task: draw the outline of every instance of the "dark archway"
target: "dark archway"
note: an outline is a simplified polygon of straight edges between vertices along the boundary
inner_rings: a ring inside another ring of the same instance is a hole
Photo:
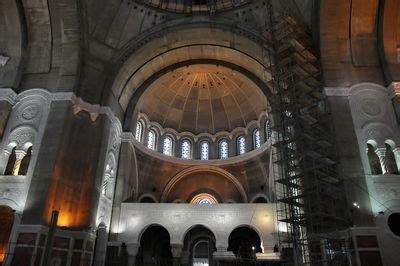
[[[13,173],[14,166],[16,161],[16,148],[14,147],[11,152],[8,159],[7,165],[5,170],[4,175],[12,175]]]
[[[373,146],[371,144],[367,144],[367,154],[371,170],[371,174],[376,175],[382,174],[382,170],[379,159],[374,150],[375,150]]]
[[[200,264],[209,265],[213,265],[213,252],[216,251],[215,241],[215,237],[212,231],[204,226],[200,225],[196,225],[189,230],[185,235],[183,253],[187,255],[187,257],[183,259],[190,265]]]
[[[8,245],[11,232],[14,220],[14,214],[11,208],[7,206],[0,206],[0,264],[1,266],[7,254]]]
[[[140,247],[137,256],[136,261],[136,265],[153,265],[172,266],[173,262],[172,257],[170,242],[170,237],[168,231],[164,227],[157,225],[152,225],[145,230],[142,235],[140,241]]]
[[[241,226],[232,231],[229,237],[229,242],[228,251],[232,251],[236,256],[240,260],[252,260],[256,258],[255,254],[262,252],[261,245],[261,240],[257,232],[251,228],[246,226]]]
[[[146,196],[140,199],[141,204],[142,203],[156,203],[154,199],[152,197]]]
[[[26,155],[24,157],[21,162],[20,170],[19,171],[19,175],[26,175],[28,170],[32,154],[32,147],[30,147],[27,151]]]

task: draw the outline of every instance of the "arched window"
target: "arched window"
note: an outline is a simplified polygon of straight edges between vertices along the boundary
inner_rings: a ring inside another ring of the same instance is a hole
[[[21,165],[19,171],[19,175],[26,175],[28,170],[29,164],[31,159],[32,151],[32,145],[27,151],[26,155],[24,157],[21,162]]]
[[[16,161],[16,147],[14,147],[11,152],[9,156],[8,161],[4,174],[7,175],[12,175],[13,173],[14,166]]]
[[[152,129],[148,132],[147,147],[148,148],[152,150],[155,150],[156,142],[156,132]]]
[[[218,202],[216,198],[212,195],[207,193],[201,193],[195,196],[194,196],[190,202],[192,204],[217,204]]]
[[[143,130],[143,126],[142,122],[138,121],[136,124],[135,139],[140,142],[142,141]]]
[[[375,152],[375,148],[370,144],[368,142],[367,147],[367,154],[371,170],[371,174],[375,175],[379,175],[382,174],[382,170],[380,162],[378,157]]]
[[[221,140],[219,144],[219,158],[222,159],[227,159],[229,155],[229,153],[228,142],[224,139],[225,140]]]
[[[188,140],[184,140],[182,141],[181,152],[181,157],[184,159],[191,159],[191,142]]]
[[[265,132],[266,140],[268,141],[270,139],[271,135],[271,132],[270,123],[268,119],[265,124]]]
[[[246,149],[245,138],[243,136],[239,136],[241,137],[238,137],[237,142],[237,152],[240,156],[241,155],[246,153]]]
[[[170,136],[166,136],[164,139],[163,144],[163,154],[168,156],[172,156],[173,146],[173,140]]]
[[[261,147],[261,141],[260,132],[257,128],[255,131],[254,129],[253,136],[254,148],[257,149]]]
[[[200,159],[203,160],[208,160],[209,158],[209,143],[206,141],[202,141],[200,145]]]

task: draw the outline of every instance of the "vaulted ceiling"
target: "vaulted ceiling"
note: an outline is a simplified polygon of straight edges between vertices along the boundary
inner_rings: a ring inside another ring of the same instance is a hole
[[[10,87],[18,91],[35,87],[44,88],[53,91],[73,91],[89,102],[118,106],[118,95],[113,95],[111,88],[114,80],[124,61],[137,50],[151,40],[158,39],[162,42],[164,33],[176,31],[177,27],[187,27],[195,35],[198,29],[203,28],[210,32],[219,27],[228,34],[221,36],[221,41],[228,47],[235,49],[244,43],[237,36],[251,39],[255,36],[261,36],[266,17],[263,0],[254,0],[211,16],[194,16],[165,11],[165,8],[153,8],[162,1],[152,1],[152,6],[142,3],[148,0],[50,0],[46,1],[36,0],[23,1],[3,0],[0,4],[0,88]],[[396,0],[381,1],[377,0],[289,0],[285,1],[271,0],[278,15],[289,14],[305,24],[315,33],[316,44],[320,43],[320,48],[326,86],[348,86],[361,81],[369,81],[386,84],[400,79],[400,29],[400,2]],[[236,3],[236,0],[217,1],[217,3]],[[175,41],[169,38],[168,42],[172,47]],[[182,36],[189,40],[192,36]]]
[[[138,111],[147,115],[151,121],[157,122],[164,128],[173,128],[179,132],[188,131],[195,134],[204,133],[209,133],[214,134],[220,131],[231,131],[238,127],[245,127],[250,122],[258,119],[259,115],[267,108],[267,102],[266,98],[260,89],[251,81],[246,77],[238,72],[226,67],[207,64],[200,64],[182,67],[167,73],[151,84],[139,101],[137,107]]]

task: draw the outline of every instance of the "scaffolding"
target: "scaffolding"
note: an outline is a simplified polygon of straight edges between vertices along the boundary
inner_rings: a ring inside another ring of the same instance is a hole
[[[349,217],[347,211],[343,181],[338,175],[336,155],[329,112],[322,88],[322,78],[317,53],[312,50],[312,39],[305,29],[291,17],[285,17],[276,24],[273,20],[274,16],[271,5],[268,6],[269,28],[266,37],[269,42],[270,68],[272,79],[267,85],[273,91],[274,99],[271,104],[274,115],[274,126],[273,160],[275,164],[275,185],[277,205],[277,215],[279,226],[279,236],[283,265],[348,265],[346,244],[340,232],[348,227]]]

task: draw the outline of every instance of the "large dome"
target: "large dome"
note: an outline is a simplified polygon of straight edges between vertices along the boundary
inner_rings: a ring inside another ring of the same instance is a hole
[[[137,108],[138,111],[147,115],[150,120],[158,123],[164,128],[172,128],[180,132],[188,131],[194,134],[207,133],[214,134],[221,131],[231,131],[239,127],[245,127],[250,122],[258,119],[259,115],[267,108],[267,100],[265,96],[258,86],[245,76],[238,72],[223,66],[219,66],[206,64],[198,64],[179,68],[165,74],[150,85],[139,101]]]

